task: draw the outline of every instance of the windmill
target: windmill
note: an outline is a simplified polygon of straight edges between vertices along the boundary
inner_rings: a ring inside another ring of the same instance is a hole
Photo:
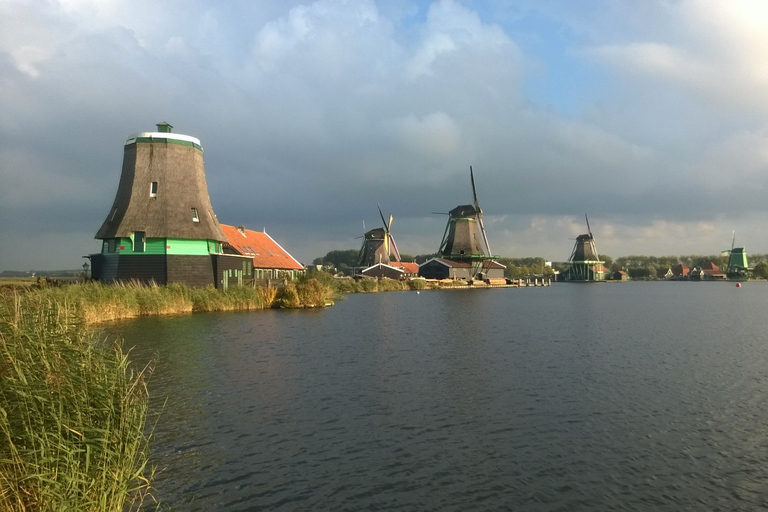
[[[478,201],[473,171],[470,165],[470,174],[473,197],[473,203],[456,207],[448,212],[448,221],[438,252],[438,257],[471,264],[473,277],[479,274],[487,261],[493,259],[489,245],[483,221],[483,213]]]
[[[569,267],[565,273],[565,280],[572,281],[588,281],[603,280],[598,277],[599,273],[595,267],[604,263],[599,258],[594,238],[592,234],[587,215],[585,213],[585,217],[587,228],[587,234],[579,235],[576,239],[571,255],[568,260]]]
[[[363,267],[369,267],[380,263],[389,265],[393,256],[396,261],[400,262],[400,255],[393,237],[390,230],[393,220],[392,214],[389,215],[389,221],[386,220],[381,210],[380,206],[377,205],[383,223],[383,227],[371,229],[363,234],[363,241],[358,258],[358,266]]]
[[[726,270],[726,274],[728,278],[737,279],[742,279],[747,278],[752,268],[748,267],[747,256],[745,248],[743,247],[735,248],[735,232],[734,230],[731,249],[728,251],[723,251],[723,255],[728,255],[728,262]]]

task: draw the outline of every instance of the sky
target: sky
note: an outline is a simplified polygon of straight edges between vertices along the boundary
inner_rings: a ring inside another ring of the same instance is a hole
[[[752,254],[768,252],[768,5],[764,0],[436,0],[198,1],[0,0],[0,270],[47,270],[80,268],[85,255],[101,251],[94,235],[109,212],[117,190],[125,140],[162,122],[201,140],[211,203],[220,222],[265,231],[305,265],[335,249],[359,249],[363,230],[381,226],[377,205],[393,216],[392,233],[402,254],[436,253],[448,218],[436,214],[473,201],[468,167],[472,166],[492,254],[507,257],[541,256],[551,261],[567,261],[576,236],[586,231],[586,214],[600,253],[608,256],[718,254],[735,242]]]

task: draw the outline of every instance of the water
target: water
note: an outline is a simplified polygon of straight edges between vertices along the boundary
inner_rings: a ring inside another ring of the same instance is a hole
[[[405,292],[354,295],[322,311],[280,311],[143,319],[115,325],[137,362],[159,357],[150,385],[152,410],[161,412],[155,428],[153,459],[159,470],[154,485],[165,510],[729,510],[750,510],[768,507],[768,319],[765,314],[768,283],[747,283],[739,289],[732,283],[625,283],[617,284],[556,284],[549,288]]]

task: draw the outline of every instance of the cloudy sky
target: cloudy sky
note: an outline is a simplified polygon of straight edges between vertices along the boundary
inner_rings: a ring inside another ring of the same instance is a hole
[[[117,189],[125,140],[164,121],[202,141],[211,202],[220,222],[266,231],[305,264],[333,249],[359,248],[361,232],[381,224],[376,205],[395,216],[392,230],[401,252],[414,254],[435,252],[447,218],[434,214],[472,201],[468,167],[472,164],[492,252],[505,257],[540,256],[556,261],[566,260],[588,214],[599,251],[612,256],[714,254],[730,246],[732,236],[751,253],[768,253],[768,4],[763,0],[437,0],[200,1],[0,0],[0,259],[0,270],[79,268],[83,256],[101,249],[93,237],[108,213]]]

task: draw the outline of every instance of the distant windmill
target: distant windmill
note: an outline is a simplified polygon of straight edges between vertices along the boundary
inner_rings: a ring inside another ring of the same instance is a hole
[[[602,280],[598,277],[603,273],[596,270],[601,266],[604,262],[599,259],[594,238],[592,234],[587,215],[585,214],[587,229],[588,233],[580,235],[577,237],[570,257],[568,261],[569,267],[565,273],[565,279],[569,281],[589,281]]]
[[[358,266],[363,267],[369,267],[381,263],[389,265],[394,256],[395,261],[400,261],[400,255],[393,237],[390,230],[393,220],[392,214],[390,214],[388,222],[384,217],[380,207],[377,205],[383,224],[383,228],[375,228],[364,233],[363,237],[363,241],[358,258]]]
[[[724,251],[724,254],[728,254],[728,262],[726,270],[727,277],[731,279],[745,279],[749,277],[749,272],[754,269],[748,266],[746,251],[744,247],[735,248],[735,232],[734,230],[732,244],[730,251]]]
[[[493,258],[489,245],[483,221],[483,213],[478,201],[473,171],[470,165],[470,174],[473,197],[473,204],[458,206],[448,212],[448,220],[441,244],[438,251],[438,257],[457,261],[470,263],[473,268],[473,276],[481,271],[485,262]]]

